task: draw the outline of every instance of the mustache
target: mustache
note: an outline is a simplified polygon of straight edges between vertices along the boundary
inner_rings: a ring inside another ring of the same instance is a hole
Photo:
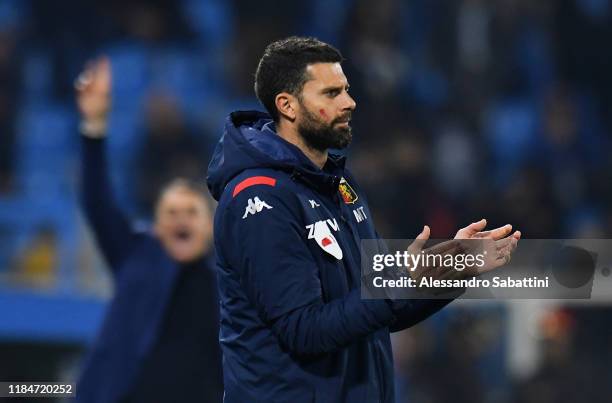
[[[351,121],[350,120],[352,119],[352,112],[346,112],[346,113],[336,118],[332,121],[332,124]]]

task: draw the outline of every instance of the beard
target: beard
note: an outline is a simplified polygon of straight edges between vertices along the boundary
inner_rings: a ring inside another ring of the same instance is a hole
[[[351,126],[341,127],[336,127],[337,124],[348,120],[351,116],[351,111],[333,120],[329,123],[321,121],[315,114],[310,112],[304,105],[301,105],[304,113],[303,118],[298,127],[298,132],[308,147],[320,151],[324,151],[328,149],[344,149],[349,145],[352,139]]]

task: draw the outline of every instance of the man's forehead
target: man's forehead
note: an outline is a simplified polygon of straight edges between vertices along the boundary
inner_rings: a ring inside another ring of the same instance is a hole
[[[204,196],[195,191],[188,188],[182,187],[177,186],[166,190],[162,193],[158,203],[159,207],[167,207],[177,204],[175,203],[191,202],[195,201],[199,202],[206,204],[206,200]]]
[[[315,63],[307,65],[306,70],[309,76],[310,81],[318,82],[325,86],[332,85],[347,85],[347,79],[343,71],[340,63]]]

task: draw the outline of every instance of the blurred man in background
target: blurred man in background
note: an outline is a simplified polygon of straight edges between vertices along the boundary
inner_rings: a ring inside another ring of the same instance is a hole
[[[220,402],[222,393],[220,354],[218,343],[218,311],[215,276],[212,267],[212,238],[211,207],[202,187],[184,179],[175,179],[162,190],[155,205],[154,230],[150,233],[133,231],[113,200],[105,152],[105,140],[111,92],[111,70],[109,61],[104,58],[91,63],[77,81],[77,101],[81,116],[81,133],[83,137],[82,186],[85,212],[115,281],[115,295],[110,305],[96,344],[87,360],[79,383],[77,400],[81,402],[160,402],[181,401]]]

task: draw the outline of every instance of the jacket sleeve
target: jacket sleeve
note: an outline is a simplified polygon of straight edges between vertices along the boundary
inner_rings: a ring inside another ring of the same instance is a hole
[[[260,318],[269,325],[284,347],[296,354],[316,354],[334,351],[390,324],[394,319],[390,306],[385,300],[361,300],[359,288],[351,291],[345,298],[324,302],[319,277],[319,269],[307,245],[307,230],[301,222],[296,197],[280,189],[267,186],[254,186],[242,191],[230,202],[225,210],[220,231],[222,253],[231,259],[226,259],[239,274],[242,287],[258,311]]]
[[[432,316],[462,294],[464,290],[459,290],[451,293],[451,298],[421,299],[397,299],[390,302],[391,307],[394,315],[394,321],[390,324],[389,328],[391,332],[397,332],[411,327]],[[389,247],[377,232],[376,234],[378,241],[378,247],[381,253],[389,253]]]
[[[413,326],[433,315],[455,299],[413,299],[411,300],[404,300],[402,304],[393,309],[395,320],[390,326],[390,331],[393,332],[404,330]]]
[[[135,235],[126,219],[118,207],[112,195],[106,158],[105,143],[104,139],[93,139],[82,136],[82,177],[81,194],[84,211],[88,221],[92,228],[97,242],[112,271],[116,274],[122,261],[134,245]]]

